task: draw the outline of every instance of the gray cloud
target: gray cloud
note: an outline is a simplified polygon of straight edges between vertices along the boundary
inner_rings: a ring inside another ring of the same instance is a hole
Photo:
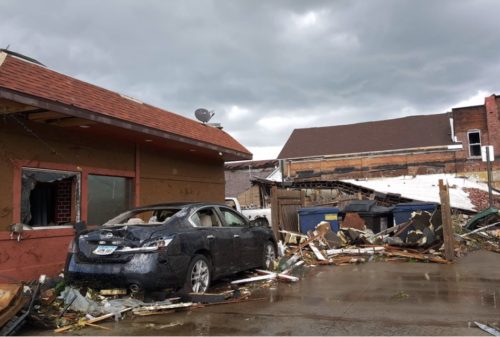
[[[219,122],[243,144],[256,152],[256,157],[265,156],[265,150],[271,148],[276,153],[294,128],[341,124],[418,114],[438,113],[481,92],[488,93],[499,92],[500,26],[500,2],[494,0],[462,1],[435,1],[387,0],[369,1],[174,1],[28,1],[0,0],[0,48],[10,44],[11,49],[32,56],[53,69],[131,96],[189,117],[198,106],[216,110],[215,121]]]

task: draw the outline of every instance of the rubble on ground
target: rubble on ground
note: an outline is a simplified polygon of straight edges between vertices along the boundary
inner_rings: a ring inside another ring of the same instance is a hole
[[[282,260],[304,261],[307,266],[326,265],[342,265],[372,261],[415,261],[439,263],[450,263],[444,257],[443,234],[441,213],[439,209],[432,213],[425,211],[413,212],[410,220],[375,233],[365,226],[361,217],[351,214],[336,233],[331,230],[330,223],[325,221],[318,224],[314,231],[310,231],[307,235],[288,231],[282,231],[286,248],[283,255]],[[455,236],[455,256],[459,257],[471,250],[482,248],[500,253],[500,213],[495,209],[474,222],[478,229],[471,232],[467,227],[469,217],[462,214],[457,214],[452,217]],[[493,223],[494,219],[498,219],[497,223]]]
[[[6,305],[2,305],[2,295],[9,298],[5,303],[18,303],[22,297],[23,311],[11,320],[7,328],[19,323],[20,317],[29,318],[32,324],[52,329],[57,333],[90,327],[108,329],[98,323],[108,320],[117,320],[138,316],[164,315],[180,311],[188,311],[213,305],[230,304],[252,301],[265,300],[254,295],[260,289],[275,287],[280,283],[295,283],[300,281],[298,270],[324,265],[342,266],[351,264],[366,263],[371,261],[449,263],[444,257],[443,234],[440,209],[432,213],[425,211],[412,212],[410,220],[375,233],[367,227],[363,218],[353,215],[334,232],[329,222],[322,221],[306,234],[282,230],[283,240],[278,243],[278,257],[271,266],[270,270],[258,269],[239,274],[211,290],[216,292],[200,294],[178,294],[166,291],[161,291],[148,297],[143,293],[132,293],[126,289],[104,289],[76,288],[67,286],[62,276],[29,284],[15,286],[7,296],[5,290],[0,287],[0,317],[5,311]],[[452,215],[455,256],[459,257],[474,249],[487,249],[500,254],[500,214],[498,209],[490,208],[472,217],[461,214]],[[10,329],[6,335],[12,334],[15,329]]]

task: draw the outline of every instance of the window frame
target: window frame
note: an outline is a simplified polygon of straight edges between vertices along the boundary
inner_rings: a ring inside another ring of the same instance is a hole
[[[475,158],[473,159],[480,158],[481,158],[481,148],[482,144],[481,139],[481,130],[477,129],[472,129],[467,131],[467,138],[469,154],[469,158]],[[471,143],[470,140],[470,135],[477,133],[479,136],[479,143]],[[477,155],[473,155],[472,152],[472,146],[476,146],[479,145],[479,154]]]
[[[203,207],[196,208],[191,214],[188,219],[189,222],[193,228],[199,228],[203,229],[212,228],[224,228],[223,223],[219,213],[216,207],[214,206],[201,206]],[[196,214],[200,211],[206,209],[212,209],[213,212],[218,222],[217,226],[212,225],[211,227],[207,227],[199,226],[194,222],[192,218]]]
[[[133,179],[132,194],[132,204],[137,207],[139,206],[140,184],[139,174],[135,171],[103,168],[73,164],[58,163],[33,160],[15,159],[12,161],[14,168],[12,178],[12,198],[13,202],[12,207],[12,222],[17,223],[21,222],[21,198],[22,176],[22,169],[32,169],[53,170],[73,172],[77,172],[81,175],[80,188],[80,222],[87,222],[87,179],[89,174],[124,177]],[[43,227],[33,227],[33,229],[71,228],[71,226],[45,226]]]

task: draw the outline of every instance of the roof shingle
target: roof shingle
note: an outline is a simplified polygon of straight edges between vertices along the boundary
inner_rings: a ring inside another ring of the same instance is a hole
[[[249,151],[227,133],[219,129],[205,125],[190,119],[162,109],[124,97],[119,94],[56,72],[42,66],[31,63],[12,56],[7,55],[2,63],[0,61],[0,87],[52,101],[72,106],[132,123],[141,125],[164,132],[181,136],[194,140],[218,146],[242,153],[247,158],[252,155]]]
[[[334,155],[392,150],[400,150],[413,148],[446,145],[452,144],[449,117],[447,113],[442,114],[413,116],[395,119],[336,126],[296,129],[292,133],[279,155],[279,159]]]

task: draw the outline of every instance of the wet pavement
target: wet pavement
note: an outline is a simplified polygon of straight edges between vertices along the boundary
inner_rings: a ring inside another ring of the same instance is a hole
[[[110,321],[99,323],[112,331],[90,328],[71,332],[67,335],[293,335],[488,335],[474,326],[473,320],[500,326],[500,254],[479,251],[470,254],[454,264],[446,265],[419,263],[387,262],[374,262],[357,265],[341,266],[321,266],[303,269],[301,282],[293,284],[277,283],[275,288],[257,290],[252,297],[265,299],[235,304],[218,305],[182,312],[144,317],[130,316],[124,320],[117,322]],[[54,335],[52,330],[33,330],[27,329],[21,332],[26,335]]]

